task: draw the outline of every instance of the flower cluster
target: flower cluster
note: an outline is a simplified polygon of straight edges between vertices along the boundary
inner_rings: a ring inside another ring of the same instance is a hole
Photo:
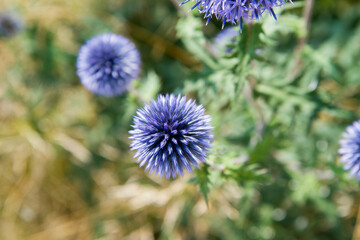
[[[142,109],[138,110],[134,120],[133,130],[129,132],[133,140],[131,146],[132,150],[137,150],[136,156],[141,166],[147,164],[146,169],[168,178],[184,174],[184,169],[191,172],[194,167],[199,167],[199,163],[205,161],[206,155],[213,137],[211,130],[210,116],[204,114],[205,110],[201,105],[196,105],[194,100],[186,100],[186,97],[172,95],[159,95],[157,101],[153,100]],[[114,34],[102,34],[91,39],[80,49],[77,61],[77,72],[83,85],[92,92],[100,95],[111,96],[118,95],[126,91],[130,81],[138,76],[140,69],[140,55],[134,45],[127,38]]]
[[[204,162],[210,148],[210,144],[213,139],[211,120],[210,116],[205,114],[205,108],[201,105],[197,105],[195,101],[179,95],[168,94],[164,95],[158,95],[157,100],[153,100],[142,108],[138,109],[134,117],[132,126],[133,130],[129,131],[132,141],[130,148],[137,151],[135,157],[140,167],[146,165],[145,170],[170,178],[174,178],[179,175],[184,176],[184,170],[191,172],[194,168],[199,168],[199,163]],[[139,52],[131,41],[120,35],[109,33],[96,36],[85,43],[79,51],[77,62],[77,73],[83,85],[90,91],[96,94],[107,96],[115,96],[126,92],[131,81],[139,76],[141,62]],[[288,0],[196,0],[196,4],[191,9],[197,8],[210,20],[213,15],[222,20],[224,24],[228,22],[242,25],[243,21],[248,21],[259,18],[266,10],[276,18],[273,8],[284,4]],[[233,28],[229,28],[218,35],[214,40],[214,48],[225,48],[227,44],[232,42],[239,31]],[[185,0],[181,5],[191,1]]]
[[[152,100],[150,104],[139,110],[134,118],[133,130],[128,132],[133,135],[129,138],[132,139],[131,150],[137,150],[135,157],[140,166],[147,164],[145,170],[149,170],[167,178],[173,177],[174,178],[179,174],[183,176],[184,168],[191,173],[193,166],[199,168],[199,162],[205,161],[206,153],[209,149],[213,136],[211,132],[212,129],[210,116],[204,114],[205,110],[202,105],[196,105],[194,100],[186,100],[186,97],[176,96],[172,94],[167,96],[159,95],[156,101]]]
[[[247,22],[253,20],[258,20],[266,10],[276,19],[276,16],[273,7],[278,7],[284,4],[287,0],[196,0],[196,2],[191,9],[192,10],[198,8],[200,12],[205,14],[203,18],[207,18],[207,24],[213,15],[218,19],[222,21],[224,26],[226,22],[233,24],[240,24],[241,29],[244,21]],[[186,0],[182,2],[179,4],[182,5],[189,2],[191,0]],[[292,0],[288,0],[290,1],[292,4]]]
[[[358,120],[351,125],[347,127],[346,131],[343,134],[343,139],[339,141],[341,146],[338,152],[338,153],[342,155],[340,159],[341,162],[345,164],[343,169],[350,171],[350,176],[355,177],[360,181],[360,120]]]
[[[77,62],[77,73],[83,85],[90,91],[98,95],[111,96],[119,95],[127,91],[129,83],[139,75],[141,62],[139,53],[134,44],[129,40],[123,36],[111,33],[107,33],[96,36],[88,41],[85,45],[82,46],[79,52]]]

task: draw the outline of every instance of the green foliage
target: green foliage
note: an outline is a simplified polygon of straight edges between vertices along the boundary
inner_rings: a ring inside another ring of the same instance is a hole
[[[203,195],[206,202],[208,205],[208,194],[210,190],[210,186],[209,186],[211,183],[209,177],[209,165],[206,163],[204,163],[201,169],[197,170],[195,175],[191,180],[190,178],[190,183],[192,183],[198,185],[199,185],[199,190]]]
[[[228,43],[232,49],[232,53],[224,53],[218,58],[206,57],[206,40],[199,25],[194,23],[193,17],[182,19],[178,26],[178,33],[186,48],[205,63],[203,70],[195,72],[185,84],[184,91],[195,95],[207,106],[216,126],[214,148],[209,161],[211,167],[198,175],[216,175],[221,172],[212,182],[214,187],[225,185],[232,179],[245,191],[256,191],[264,198],[249,204],[244,202],[238,206],[245,214],[238,228],[244,235],[244,239],[296,239],[296,232],[302,232],[309,239],[346,239],[352,236],[344,232],[340,233],[336,230],[340,225],[339,213],[336,209],[336,192],[347,180],[336,160],[339,137],[346,124],[356,119],[357,113],[344,106],[336,97],[340,97],[342,92],[353,87],[356,81],[345,77],[343,73],[355,71],[353,58],[360,62],[356,49],[352,42],[357,38],[357,28],[349,35],[342,39],[342,45],[330,38],[318,45],[311,45],[317,35],[309,35],[309,45],[302,41],[307,37],[303,20],[295,15],[288,15],[280,17],[277,23],[266,17],[263,24],[247,25],[243,32],[237,39],[237,44]],[[281,209],[288,214],[285,221],[293,224],[294,230],[289,230],[286,237],[279,229],[279,224],[270,220],[262,226],[258,220],[263,219],[261,209],[263,205],[271,212]],[[259,231],[246,232],[246,226],[258,226]],[[208,192],[203,190],[202,181],[197,181],[206,199]],[[320,230],[318,224],[331,224],[324,230]],[[317,216],[316,220],[307,213],[308,209]],[[261,236],[261,231],[270,232],[268,237]],[[346,54],[347,46],[351,46],[352,53]],[[304,216],[300,215],[299,209],[303,209]],[[255,223],[249,215],[258,219]],[[320,233],[315,233],[311,229],[318,229]],[[344,53],[346,58],[339,60]],[[345,21],[336,23],[346,25]],[[223,146],[220,152],[218,146]],[[273,199],[270,203],[266,199]],[[280,200],[276,195],[282,196]]]

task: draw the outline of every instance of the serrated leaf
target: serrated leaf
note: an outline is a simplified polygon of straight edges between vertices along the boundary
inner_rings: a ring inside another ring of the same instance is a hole
[[[196,170],[196,174],[191,180],[190,178],[190,182],[196,185],[198,185],[199,189],[199,190],[202,194],[203,195],[207,205],[208,205],[208,194],[210,191],[209,185],[211,184],[209,177],[210,172],[209,171],[209,165],[206,163],[205,162],[201,168]]]

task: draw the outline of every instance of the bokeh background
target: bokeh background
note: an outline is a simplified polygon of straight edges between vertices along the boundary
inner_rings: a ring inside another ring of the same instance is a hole
[[[285,72],[285,62],[289,62],[300,38],[311,48],[302,53],[307,58],[305,80],[314,88],[307,93],[310,100],[328,103],[326,111],[309,111],[295,126],[289,117],[304,109],[286,105],[260,95],[269,92],[267,87],[258,88],[255,96],[263,107],[267,101],[278,114],[261,144],[250,136],[255,130],[247,131],[247,127],[252,126],[251,111],[229,110],[226,90],[217,92],[211,100],[205,92],[203,82],[194,80],[203,77],[204,62],[189,50],[182,40],[186,26],[176,27],[179,20],[187,15],[196,15],[195,19],[202,20],[196,12],[186,13],[191,4],[180,8],[177,0],[75,0],[0,0],[0,12],[9,11],[18,13],[23,19],[23,30],[11,38],[0,38],[0,240],[82,239],[110,240],[115,239],[268,239],[360,239],[360,232],[356,226],[359,203],[359,189],[356,181],[349,179],[338,162],[337,151],[339,138],[346,125],[357,119],[360,109],[360,3],[356,0],[316,0],[307,35],[303,16],[304,3],[300,1],[280,13],[278,22],[265,18],[263,27],[272,33],[276,33],[272,66],[258,66],[259,76]],[[265,160],[259,171],[264,169],[274,177],[267,183],[239,182],[215,174],[208,195],[208,205],[189,174],[176,180],[167,180],[148,174],[138,167],[129,148],[128,132],[135,110],[158,93],[183,93],[196,98],[208,108],[214,119],[215,135],[221,144],[215,146],[215,163],[226,147],[232,145],[226,156],[241,162],[241,152],[250,152],[250,157]],[[103,32],[121,33],[134,41],[142,55],[142,75],[134,84],[134,91],[123,96],[112,98],[98,97],[85,90],[76,75],[75,63],[79,48],[88,38]],[[200,25],[208,42],[221,30],[221,23],[213,20],[206,26]],[[283,135],[275,135],[277,125],[286,125],[278,119],[290,122],[279,131],[292,133],[287,142],[282,141]],[[281,98],[287,98],[279,93],[270,91]],[[297,129],[304,129],[302,136]],[[311,128],[307,123],[311,119]]]

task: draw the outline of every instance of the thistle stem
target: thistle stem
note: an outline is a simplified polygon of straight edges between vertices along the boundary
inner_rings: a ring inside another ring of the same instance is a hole
[[[303,18],[305,23],[306,33],[303,37],[299,38],[298,42],[295,48],[295,56],[293,61],[293,65],[294,71],[291,71],[287,78],[288,81],[291,81],[299,75],[301,71],[302,67],[301,53],[303,48],[308,40],[309,34],[311,27],[311,19],[313,11],[314,4],[315,0],[305,0],[305,6],[303,12]]]
[[[311,19],[313,11],[314,4],[314,0],[306,0],[305,3],[305,5],[303,13],[303,17],[305,24],[306,31],[306,35],[303,37],[299,39],[296,49],[299,51],[301,50],[307,41],[311,27]]]

